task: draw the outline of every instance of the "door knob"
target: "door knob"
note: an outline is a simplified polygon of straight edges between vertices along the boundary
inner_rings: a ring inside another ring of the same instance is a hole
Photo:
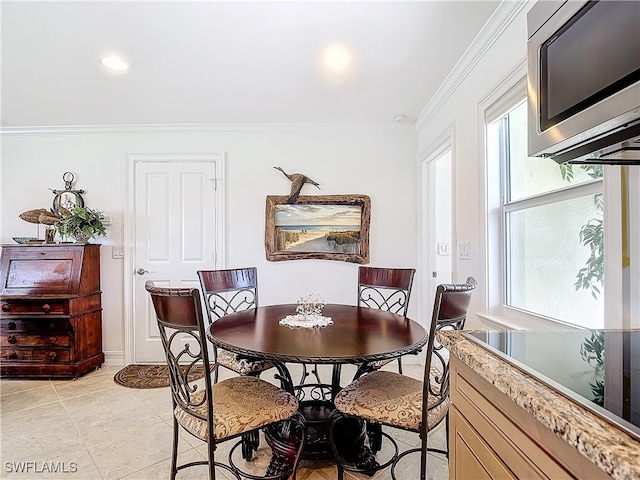
[[[146,271],[145,269],[141,267],[142,268],[140,268],[135,272],[139,275],[144,275],[145,273],[149,273],[147,269]]]

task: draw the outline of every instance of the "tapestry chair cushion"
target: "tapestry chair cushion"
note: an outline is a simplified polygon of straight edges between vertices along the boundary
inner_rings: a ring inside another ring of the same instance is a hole
[[[422,416],[422,402],[423,386],[422,381],[392,372],[386,371],[375,371],[363,376],[342,390],[335,399],[335,405],[342,412],[368,420],[418,432]],[[449,402],[448,398],[434,409],[430,408],[428,415],[429,429],[438,424],[447,414]],[[429,407],[437,402],[439,398],[428,396]]]
[[[290,417],[295,414],[298,408],[298,402],[292,395],[265,381],[255,377],[246,376],[232,378],[213,384],[214,410],[214,431],[217,439],[231,437]],[[179,424],[196,437],[206,442],[208,436],[207,422],[189,411],[177,406],[173,412]],[[202,406],[195,409],[196,413],[206,418],[206,402],[199,402],[204,395],[204,390],[195,394],[192,400],[193,404],[202,403]]]

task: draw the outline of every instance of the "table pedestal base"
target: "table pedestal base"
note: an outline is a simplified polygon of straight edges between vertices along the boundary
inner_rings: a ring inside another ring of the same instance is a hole
[[[300,401],[300,410],[306,421],[307,435],[306,444],[302,457],[305,461],[335,461],[333,451],[329,442],[329,415],[334,409],[333,402],[321,400]],[[337,426],[340,430],[334,434],[337,449],[346,461],[352,462],[362,469],[374,469],[378,464],[374,455],[366,444],[366,427],[364,423],[356,419],[348,419],[340,422]],[[265,428],[265,438],[273,452],[272,458],[266,473],[271,476],[289,471],[293,464],[297,446],[299,442],[287,421]]]

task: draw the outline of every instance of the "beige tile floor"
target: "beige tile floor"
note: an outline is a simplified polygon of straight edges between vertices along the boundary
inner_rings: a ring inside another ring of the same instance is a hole
[[[0,478],[10,480],[119,480],[145,480],[168,479],[171,450],[171,400],[168,388],[140,390],[125,388],[114,383],[113,376],[120,368],[104,367],[75,380],[30,380],[0,379]],[[206,445],[187,434],[181,435],[179,462],[206,459]],[[328,463],[324,465],[303,465],[298,474],[299,480],[326,480],[336,478],[336,466]],[[442,456],[429,454],[428,479],[441,480],[448,478],[448,464]],[[410,455],[397,471],[398,480],[410,480],[418,477],[418,455]],[[398,442],[402,450],[419,444],[417,434],[388,429]],[[178,479],[207,479],[206,467],[195,467],[178,472]],[[252,463],[255,469],[265,466],[270,454],[264,440]],[[360,479],[386,480],[391,478],[389,469],[378,472],[372,477],[346,473],[347,480]],[[444,427],[439,427],[430,433],[430,441],[436,446],[444,444]],[[420,377],[422,369],[416,365],[405,365],[405,374]],[[216,454],[225,459],[232,442],[226,442],[218,447]],[[345,368],[344,379],[353,373]],[[266,372],[262,378],[270,379]],[[223,473],[219,478],[228,478]],[[378,455],[384,455],[385,449]]]

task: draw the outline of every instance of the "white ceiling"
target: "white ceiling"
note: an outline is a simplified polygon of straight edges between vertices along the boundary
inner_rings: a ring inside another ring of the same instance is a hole
[[[81,125],[316,123],[392,123],[397,115],[406,115],[408,123],[413,122],[500,3],[496,1],[255,1],[138,1],[94,1],[2,1],[1,118],[3,127]],[[322,50],[337,41],[351,50],[353,58],[349,72],[342,75],[329,75],[322,67]],[[99,64],[100,56],[116,52],[132,65],[126,73],[112,73]]]

